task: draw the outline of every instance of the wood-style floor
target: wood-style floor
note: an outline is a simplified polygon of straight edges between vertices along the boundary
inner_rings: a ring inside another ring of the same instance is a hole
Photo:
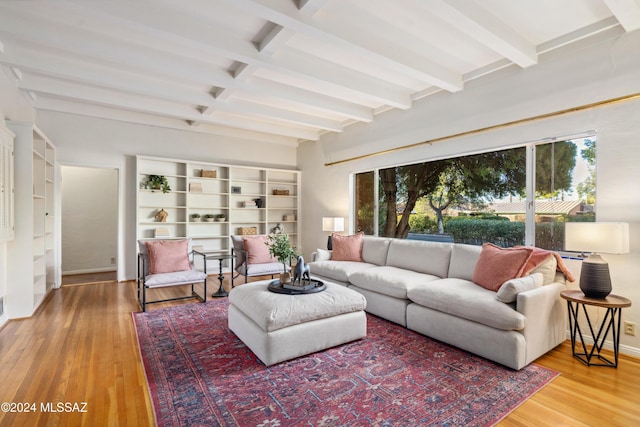
[[[19,409],[26,404],[36,404],[35,413],[0,413],[0,426],[149,426],[154,424],[154,417],[139,354],[131,312],[139,310],[135,295],[135,282],[106,282],[82,286],[71,286],[52,291],[33,318],[9,321],[0,331],[0,402],[15,402],[14,408]],[[506,426],[640,426],[640,359],[621,356],[618,369],[585,366],[571,356],[570,345],[566,342],[536,362],[562,374],[497,425]],[[52,403],[55,409],[58,402],[69,403],[69,409],[86,409],[85,413],[43,412],[41,405]],[[197,302],[188,301],[151,305],[151,310],[163,306]],[[215,280],[211,280],[210,293],[216,291]]]

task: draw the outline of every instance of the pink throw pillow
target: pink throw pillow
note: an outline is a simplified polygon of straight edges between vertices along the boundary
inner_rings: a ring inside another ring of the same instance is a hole
[[[247,256],[248,264],[258,264],[275,262],[279,262],[277,258],[273,257],[269,252],[269,248],[267,245],[268,240],[267,236],[260,235],[258,236],[243,237],[243,245],[246,252],[247,250]]]
[[[533,251],[528,248],[502,248],[490,243],[484,243],[482,249],[474,270],[472,278],[475,283],[489,290],[496,291],[507,281],[515,278],[522,277],[524,269]]]
[[[172,272],[190,270],[191,268],[188,257],[188,240],[161,240],[159,241],[149,241],[145,243],[149,257],[149,274],[169,273]]]
[[[337,261],[348,261],[363,262],[362,255],[363,238],[364,232],[360,232],[356,234],[348,236],[343,236],[332,232],[332,254],[331,259]]]

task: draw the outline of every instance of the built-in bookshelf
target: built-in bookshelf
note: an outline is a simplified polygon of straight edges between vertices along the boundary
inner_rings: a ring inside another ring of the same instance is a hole
[[[208,254],[230,253],[230,235],[241,234],[241,230],[255,230],[256,234],[268,234],[278,227],[289,236],[293,245],[298,246],[301,241],[299,221],[300,215],[300,192],[301,172],[296,170],[263,168],[143,156],[137,156],[137,239],[160,238],[191,238],[195,247]],[[163,175],[171,189],[167,192],[157,189],[145,188],[145,183],[150,175]],[[158,214],[161,210],[168,214],[163,222]],[[207,268],[218,268],[218,261],[213,261]]]
[[[17,122],[8,122],[8,127],[16,134],[14,150],[15,170],[15,191],[14,200],[16,212],[21,212],[15,219],[16,237],[8,243],[9,260],[8,265],[9,278],[8,285],[8,305],[7,310],[11,318],[31,316],[49,291],[56,286],[57,274],[57,261],[54,200],[55,182],[55,146],[40,130],[31,123]]]

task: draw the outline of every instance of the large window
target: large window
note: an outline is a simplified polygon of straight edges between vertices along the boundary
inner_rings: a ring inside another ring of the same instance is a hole
[[[564,223],[568,221],[593,221],[595,217],[595,137],[535,144],[510,149],[387,168],[355,174],[355,190],[356,228],[372,235],[477,244],[492,242],[504,247],[526,244],[554,250],[564,250]]]

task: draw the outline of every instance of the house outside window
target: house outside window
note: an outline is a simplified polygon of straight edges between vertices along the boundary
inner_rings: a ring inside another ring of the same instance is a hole
[[[380,169],[354,174],[355,226],[366,234],[390,237],[478,244],[489,242],[506,247],[526,244],[557,251],[564,250],[564,224],[569,221],[595,221],[596,141],[595,136],[568,140],[526,145],[521,147]]]

